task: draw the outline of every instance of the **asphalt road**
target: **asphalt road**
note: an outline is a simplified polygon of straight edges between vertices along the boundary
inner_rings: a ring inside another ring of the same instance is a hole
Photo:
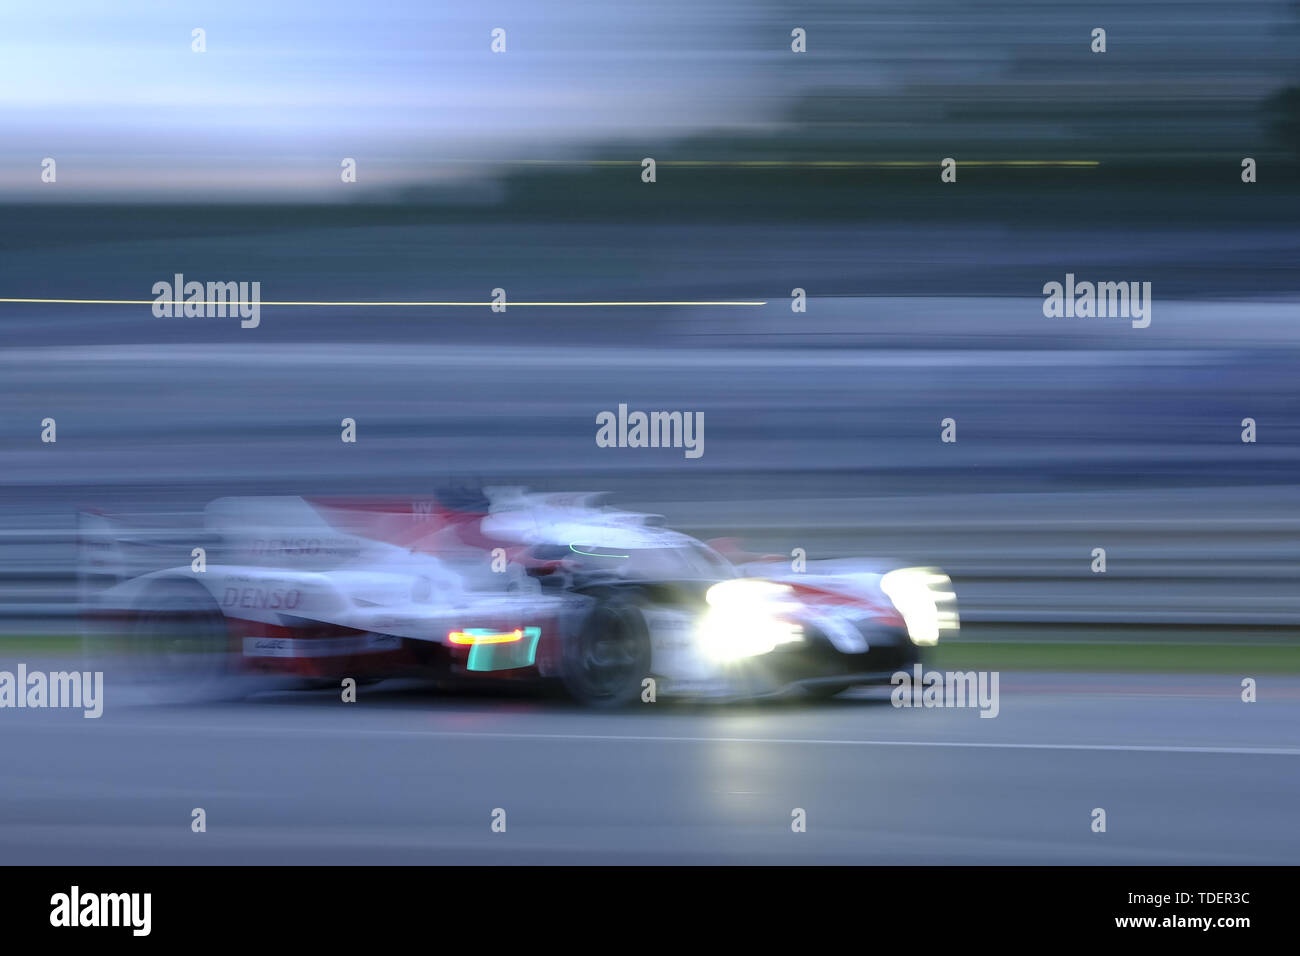
[[[362,687],[356,704],[343,704],[333,690],[268,693],[231,704],[158,708],[131,702],[131,693],[109,685],[103,718],[88,721],[75,711],[0,710],[0,862],[17,864],[702,863],[1214,864],[1300,862],[1294,798],[1300,787],[1300,679],[1261,677],[1258,703],[1241,703],[1238,676],[1029,675],[1002,674],[1000,715],[982,720],[974,710],[895,710],[877,694],[823,703],[705,706],[662,702],[615,715],[579,711],[563,701],[532,696],[450,696],[398,681]],[[1107,832],[1091,832],[1092,810],[1106,809]],[[191,832],[191,811],[206,810],[207,832]],[[791,832],[793,809],[806,810],[807,832]],[[506,810],[506,832],[490,829],[496,808]]]

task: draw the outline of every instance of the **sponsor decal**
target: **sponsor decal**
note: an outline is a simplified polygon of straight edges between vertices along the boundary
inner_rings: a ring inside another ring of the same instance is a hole
[[[350,542],[341,539],[296,538],[292,539],[256,539],[251,542],[248,550],[256,556],[273,555],[277,557],[298,556],[319,556],[342,557],[356,556],[360,550]]]
[[[301,601],[301,590],[294,588],[289,589],[277,588],[246,587],[242,588],[226,587],[221,602],[222,607],[234,608],[288,610],[296,609]]]

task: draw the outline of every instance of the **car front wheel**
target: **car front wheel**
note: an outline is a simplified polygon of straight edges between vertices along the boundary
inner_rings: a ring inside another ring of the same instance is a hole
[[[582,627],[567,643],[564,650],[561,674],[565,686],[575,699],[591,707],[612,708],[626,706],[638,700],[644,679],[650,676],[651,653],[648,630],[641,610],[634,602],[622,597],[601,597]]]

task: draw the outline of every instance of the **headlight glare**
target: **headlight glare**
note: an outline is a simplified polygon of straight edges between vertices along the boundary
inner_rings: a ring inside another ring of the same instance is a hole
[[[714,585],[705,595],[709,608],[697,623],[696,636],[704,653],[715,661],[729,662],[770,653],[777,645],[803,640],[801,625],[783,619],[783,615],[799,606],[790,597],[794,591],[789,586],[756,579],[734,579]]]
[[[918,645],[933,645],[938,643],[941,630],[958,629],[958,619],[955,609],[939,606],[956,600],[948,576],[930,568],[904,568],[888,572],[881,578],[880,588],[890,599],[904,620],[911,640]]]

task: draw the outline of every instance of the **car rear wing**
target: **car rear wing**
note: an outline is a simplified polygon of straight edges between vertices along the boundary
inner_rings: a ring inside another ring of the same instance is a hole
[[[76,562],[78,602],[83,612],[94,608],[105,591],[142,575],[166,568],[190,564],[197,559],[195,549],[202,548],[204,561],[217,539],[212,533],[202,529],[193,513],[107,514],[99,511],[84,510],[77,513]]]

